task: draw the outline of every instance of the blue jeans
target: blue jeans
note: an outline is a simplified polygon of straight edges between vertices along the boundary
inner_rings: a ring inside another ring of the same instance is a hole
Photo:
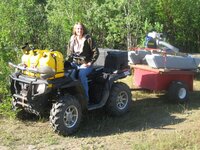
[[[77,67],[79,71],[79,75],[78,76],[84,88],[86,96],[87,96],[88,99],[89,97],[89,93],[88,80],[87,75],[89,75],[92,71],[93,67],[92,66],[86,67],[82,67],[79,65],[73,63],[72,66],[76,66]]]

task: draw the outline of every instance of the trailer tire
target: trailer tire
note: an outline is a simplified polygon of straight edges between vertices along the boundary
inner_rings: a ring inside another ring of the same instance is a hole
[[[185,83],[179,81],[175,81],[173,82],[172,82],[169,88],[168,93],[168,97],[170,102],[176,103],[180,103],[182,104],[188,102],[189,98],[189,92],[188,88]]]
[[[112,86],[109,98],[106,105],[106,109],[108,113],[114,116],[119,116],[124,114],[129,110],[131,101],[131,92],[129,88],[126,84],[121,82],[116,82],[118,83],[114,83]]]
[[[77,131],[79,127],[81,121],[82,115],[82,111],[81,106],[78,100],[73,96],[69,95],[64,95],[66,96],[61,97],[59,101],[53,104],[52,108],[50,112],[50,123],[55,132],[56,132],[61,135],[65,136],[70,135]]]

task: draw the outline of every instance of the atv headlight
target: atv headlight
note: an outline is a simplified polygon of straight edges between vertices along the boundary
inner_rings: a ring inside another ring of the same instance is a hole
[[[39,84],[37,88],[37,92],[40,93],[44,93],[46,89],[46,85],[44,84]]]

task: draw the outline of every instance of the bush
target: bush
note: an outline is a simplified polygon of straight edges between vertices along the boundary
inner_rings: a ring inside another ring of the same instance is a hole
[[[7,59],[10,58],[10,60],[12,60],[11,57],[6,57],[4,53],[4,55],[2,54],[0,58],[0,116],[4,116],[13,117],[14,115],[14,114],[11,110],[11,97],[8,95],[10,95],[9,88],[9,75],[11,72],[11,70],[8,65]],[[15,55],[14,55],[12,56],[17,56]]]
[[[4,97],[2,102],[0,104],[0,119],[2,117],[6,117],[15,118],[16,114],[16,112],[14,111],[12,111],[11,98],[9,97],[6,98]]]

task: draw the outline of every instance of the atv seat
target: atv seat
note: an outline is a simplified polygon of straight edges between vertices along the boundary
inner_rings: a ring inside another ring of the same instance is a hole
[[[109,51],[108,54],[105,59],[104,70],[105,73],[109,73],[120,72],[125,69],[129,69],[128,60],[128,52],[126,51]]]
[[[78,69],[76,68],[70,67],[66,67],[65,70],[65,76],[68,76],[75,80],[79,79],[78,78]],[[95,66],[97,65],[93,66],[93,69],[91,73],[87,76],[88,78],[88,80],[90,80],[96,76],[102,73],[104,69],[103,70],[103,66]]]

